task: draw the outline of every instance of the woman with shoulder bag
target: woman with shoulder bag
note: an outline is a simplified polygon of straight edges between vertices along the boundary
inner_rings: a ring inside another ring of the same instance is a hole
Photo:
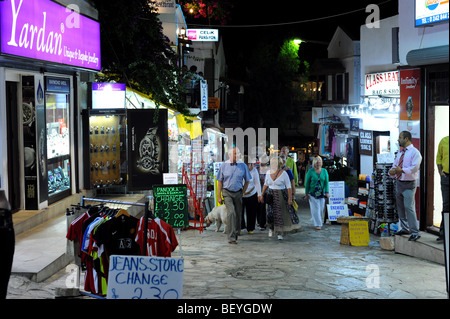
[[[278,158],[272,158],[270,162],[270,171],[267,172],[265,181],[262,192],[262,196],[266,202],[267,206],[267,221],[270,227],[269,237],[272,237],[274,233],[277,235],[279,240],[283,240],[283,235],[294,232],[299,231],[301,228],[298,217],[294,210],[290,208],[292,204],[293,197],[290,180],[286,172],[282,168],[284,163]],[[267,190],[268,194],[268,197],[263,197]]]
[[[309,201],[312,218],[317,231],[320,230],[323,225],[323,219],[322,212],[324,211],[325,203],[325,198],[329,198],[329,178],[327,170],[324,168],[322,168],[323,163],[320,156],[316,156],[313,160],[312,164],[313,168],[308,171],[305,178],[305,198]]]

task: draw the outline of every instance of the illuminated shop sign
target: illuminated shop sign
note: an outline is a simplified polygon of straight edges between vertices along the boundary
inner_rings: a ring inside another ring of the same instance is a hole
[[[126,86],[124,83],[92,83],[92,109],[100,109],[125,108]]]
[[[399,71],[392,71],[388,72],[383,72],[368,74],[365,75],[365,96],[376,96],[380,95],[385,96],[389,96],[393,95],[397,96],[400,94],[399,77]]]
[[[415,0],[415,25],[416,27],[428,25],[450,20],[449,19],[449,0]]]
[[[188,29],[187,32],[188,39],[192,41],[215,41],[217,42],[219,40],[218,29]]]
[[[99,23],[52,1],[46,0],[11,0],[7,1],[0,1],[1,40],[0,45],[1,53],[16,56],[52,62],[84,68],[97,70],[101,70],[100,27]]]

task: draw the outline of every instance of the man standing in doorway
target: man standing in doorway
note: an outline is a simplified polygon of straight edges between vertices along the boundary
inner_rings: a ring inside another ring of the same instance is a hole
[[[396,235],[411,234],[409,241],[415,241],[421,237],[415,209],[415,196],[417,184],[417,180],[419,175],[419,170],[422,159],[420,152],[413,146],[411,140],[412,140],[411,133],[407,131],[402,131],[399,136],[398,142],[401,149],[397,154],[392,167],[388,174],[393,178],[397,179],[396,186],[396,205],[401,227],[399,231],[394,234]]]
[[[436,158],[436,162],[441,180],[442,204],[443,207],[442,214],[445,212],[448,213],[449,211],[449,136],[445,136],[440,142],[438,146],[438,150]],[[441,242],[444,238],[444,230],[443,215],[442,220],[440,226],[440,230],[439,237],[436,239]]]
[[[225,203],[228,215],[227,223],[228,241],[231,244],[237,244],[238,235],[241,227],[242,207],[242,197],[248,186],[249,182],[252,178],[249,170],[246,164],[241,161],[238,162],[239,155],[239,151],[236,147],[232,147],[228,153],[230,159],[221,165],[217,176],[218,186],[217,192],[219,204]]]

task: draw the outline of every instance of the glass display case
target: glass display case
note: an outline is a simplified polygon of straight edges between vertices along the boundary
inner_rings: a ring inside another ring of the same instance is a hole
[[[127,180],[126,149],[126,116],[124,110],[112,110],[85,110],[83,113],[84,129],[85,163],[89,163],[89,169],[85,169],[85,188],[98,188],[125,185]]]
[[[71,185],[70,156],[70,103],[69,99],[70,83],[70,79],[54,78],[48,77],[46,80],[45,105],[45,109],[47,144],[47,166],[49,202],[53,202],[52,197],[66,191],[70,192]]]

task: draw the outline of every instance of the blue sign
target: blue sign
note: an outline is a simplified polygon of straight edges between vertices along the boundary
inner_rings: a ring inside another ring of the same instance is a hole
[[[200,87],[201,105],[201,111],[208,111],[208,86],[206,81],[204,80],[200,82]]]
[[[70,79],[68,78],[47,77],[46,77],[46,91],[48,91],[60,93],[70,93]]]

